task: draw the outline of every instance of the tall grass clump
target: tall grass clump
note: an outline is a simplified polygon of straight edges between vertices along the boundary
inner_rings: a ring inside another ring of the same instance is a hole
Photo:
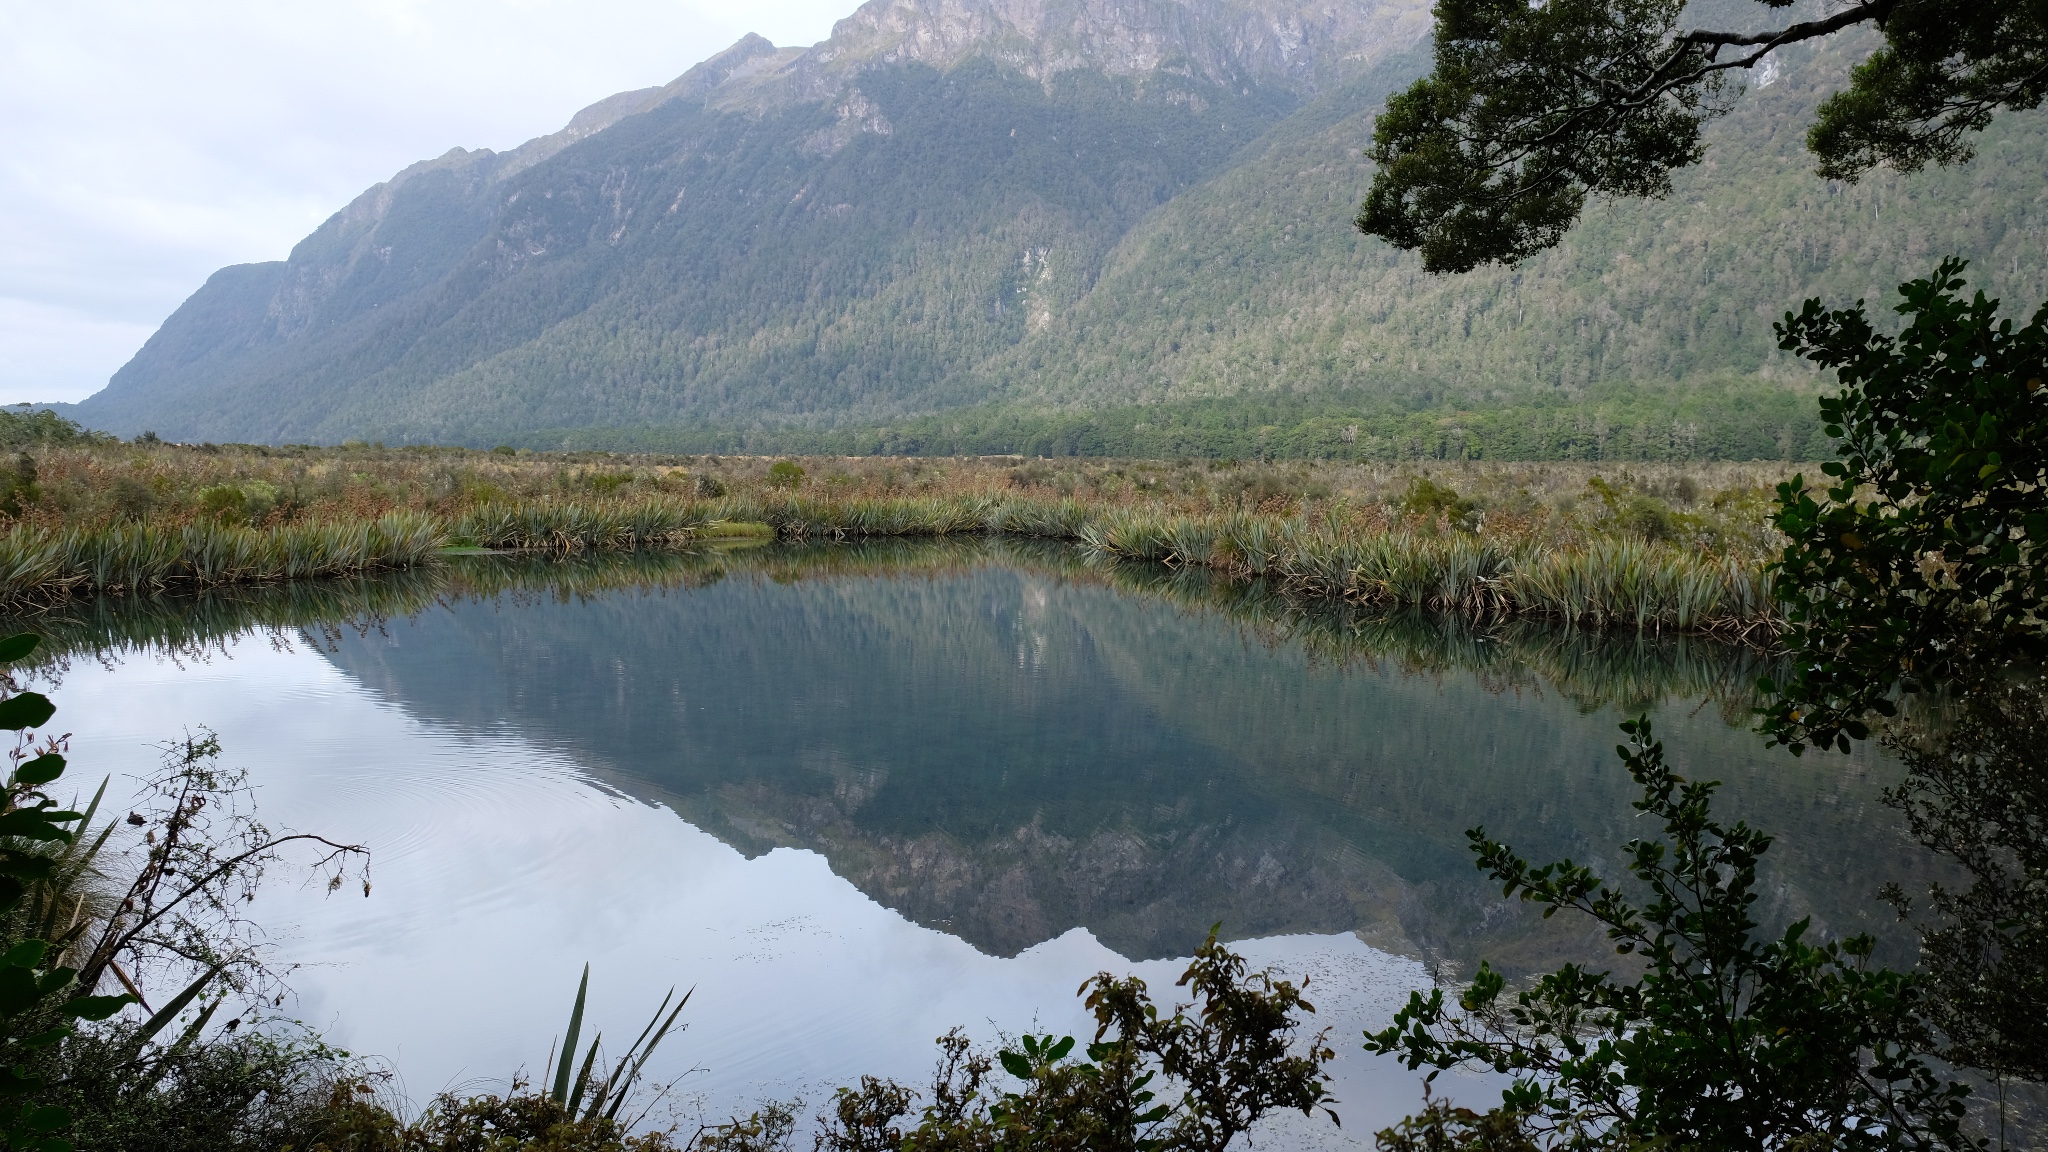
[[[1525,546],[1517,550],[1470,533],[1388,532],[1368,535],[1348,534],[1331,525],[1245,514],[1210,519],[1152,516],[1142,510],[1115,509],[1087,521],[1075,533],[1083,545],[1121,559],[1213,567],[1239,577],[1276,579],[1303,592],[1393,608],[1419,608],[1481,615],[1537,615],[1583,626],[1631,628],[1643,632],[1690,631],[1741,634],[1773,628],[1775,614],[1767,575],[1760,564],[1634,539],[1595,539],[1570,547]]]
[[[568,552],[677,546],[697,540],[707,528],[724,519],[714,508],[692,501],[655,498],[635,502],[605,501],[584,502],[547,500],[484,505],[455,521],[450,532],[451,538],[495,550]]]
[[[428,562],[445,542],[445,534],[433,518],[419,513],[394,512],[364,523],[301,523],[265,528],[202,519],[173,527],[142,522],[58,531],[20,523],[0,537],[0,599],[44,599],[72,592],[123,593],[155,592],[177,587],[208,587],[245,582],[344,576],[377,570],[410,568]]]

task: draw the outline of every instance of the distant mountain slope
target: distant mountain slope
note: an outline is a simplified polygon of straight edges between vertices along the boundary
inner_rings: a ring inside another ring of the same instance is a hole
[[[1772,350],[1768,322],[1806,294],[1874,298],[1949,250],[1975,257],[1988,288],[2022,300],[2042,297],[2048,136],[2038,115],[2002,120],[1971,167],[1834,188],[1812,178],[1797,139],[1817,83],[1847,67],[1854,45],[1798,57],[1716,130],[1717,148],[1667,202],[1597,208],[1562,249],[1520,270],[1430,279],[1408,258],[1349,230],[1373,114],[1386,94],[1421,70],[1428,15],[1420,0],[1348,5],[1279,0],[873,0],[812,50],[780,49],[752,36],[662,88],[619,94],[511,153],[451,151],[365,193],[277,263],[225,268],[173,315],[130,364],[74,413],[93,427],[195,440],[717,444],[1019,448],[1049,422],[1087,425],[1092,442],[1199,451],[1205,442],[1144,432],[1212,416],[1266,438],[1273,405],[1300,414],[1305,451],[1393,442],[1386,421],[1443,426],[1433,451],[1555,452],[1556,435],[1509,443],[1472,413],[1510,413],[1489,426],[1522,435],[1533,411],[1559,428],[1605,429],[1614,402],[1675,452],[1798,454],[1811,431],[1783,416],[1803,373]],[[1747,430],[1692,443],[1684,430],[1725,417]]]
[[[1255,390],[1332,389],[1372,380],[1474,405],[1532,389],[1577,392],[1608,381],[1647,385],[1725,376],[1806,380],[1806,370],[1776,348],[1769,325],[1811,294],[1890,307],[1900,281],[1928,273],[1940,255],[1960,251],[1977,262],[1972,277],[1987,290],[2029,308],[2048,293],[2048,118],[2035,114],[2006,117],[1981,138],[1975,163],[1905,178],[1880,172],[1853,186],[1818,180],[1802,138],[1814,107],[1861,53],[1843,43],[1824,53],[1798,52],[1711,130],[1707,162],[1680,174],[1668,201],[1598,204],[1559,248],[1516,269],[1430,277],[1410,256],[1343,226],[1372,174],[1359,149],[1370,140],[1376,106],[1342,96],[1310,106],[1273,129],[1229,170],[1164,207],[1124,239],[1095,286],[1059,328],[1018,346],[987,369],[1006,397],[1059,404],[1150,403]]]

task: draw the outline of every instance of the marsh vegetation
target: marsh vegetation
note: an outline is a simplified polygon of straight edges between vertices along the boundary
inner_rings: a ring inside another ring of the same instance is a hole
[[[1278,581],[1310,595],[1489,616],[1531,614],[1598,626],[1767,636],[1775,621],[1763,565],[1773,542],[1764,493],[1780,471],[1768,465],[1652,466],[1608,472],[1577,465],[1460,465],[1428,472],[1362,465],[1243,465],[1227,462],[690,458],[373,448],[279,448],[52,442],[17,460],[17,473],[33,474],[0,541],[0,592],[28,600],[331,576],[432,564],[446,548],[564,553],[666,549],[758,534],[795,540],[990,535],[1076,541],[1103,554]]]

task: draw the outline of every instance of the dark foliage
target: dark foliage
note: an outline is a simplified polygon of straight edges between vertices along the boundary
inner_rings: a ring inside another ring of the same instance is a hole
[[[1901,286],[1906,328],[1894,338],[1875,330],[1862,306],[1829,312],[1815,299],[1780,324],[1781,346],[1836,372],[1843,389],[1822,401],[1821,412],[1840,458],[1822,466],[1831,484],[1816,492],[1799,477],[1779,488],[1776,525],[1790,540],[1777,567],[1777,587],[1790,627],[1785,641],[1797,659],[1766,714],[1767,731],[1797,752],[1808,742],[1823,748],[1866,737],[1869,714],[1892,715],[1898,694],[1944,683],[1959,691],[2039,663],[2048,652],[2048,571],[2040,553],[2048,525],[2048,307],[2022,328],[1999,318],[1997,301],[1961,296],[1963,262],[1950,259],[1931,277]]]
[[[1946,1058],[1996,1077],[2048,1082],[2048,774],[2041,770],[2041,750],[2048,745],[2048,685],[2036,679],[1980,689],[1933,729],[1891,739],[1911,772],[1886,798],[1904,812],[1916,840],[1960,864],[1967,883],[1960,887],[1936,885],[1928,892],[1920,964],[1926,981],[1928,1017],[1946,1038]],[[1890,893],[1904,914],[1912,909],[1903,892]]]
[[[1969,158],[1965,135],[1983,129],[1997,110],[2034,108],[2048,92],[2048,26],[2038,5],[2015,0],[1957,6],[1944,0],[1864,0],[1814,20],[1782,22],[1789,0],[1760,0],[1767,29],[1739,19],[1719,29],[1681,27],[1689,6],[1679,0],[1574,0],[1533,5],[1512,0],[1440,0],[1437,6],[1435,71],[1389,103],[1376,125],[1372,155],[1379,168],[1356,225],[1404,249],[1420,250],[1426,269],[1459,273],[1489,262],[1515,263],[1557,244],[1576,221],[1589,196],[1660,197],[1671,191],[1671,173],[1701,159],[1701,125],[1727,107],[1732,73],[1756,66],[1774,51],[1867,23],[1881,29],[1887,40],[1820,109],[1808,141],[1826,177],[1852,180],[1881,162],[1906,170]]]
[[[103,1021],[131,1001],[128,996],[94,996],[92,983],[80,981],[77,969],[62,964],[67,941],[32,938],[8,940],[0,959],[0,1143],[9,1148],[39,1152],[69,1152],[73,1145],[60,1134],[71,1124],[72,1114],[53,1098],[50,1081],[41,1066],[48,1051],[66,1041],[76,1020]],[[66,769],[63,740],[46,738],[38,744],[32,730],[47,724],[56,708],[39,692],[13,692],[0,701],[0,729],[17,733],[16,746],[10,750],[11,771],[0,797],[0,917],[12,917],[35,884],[49,879],[56,869],[50,846],[70,844],[85,814],[60,807],[45,791]],[[0,640],[0,665],[18,662],[37,649],[39,638],[25,633]],[[0,672],[0,689],[13,689],[14,683]]]
[[[1375,1141],[1378,1152],[1540,1152],[1521,1115],[1501,1107],[1482,1114],[1431,1096],[1430,1084],[1425,1084],[1423,1110],[1376,1134]]]
[[[0,409],[0,448],[18,448],[41,444],[71,445],[106,440],[104,436],[86,430],[76,422],[60,416],[48,409],[34,409],[27,405],[18,405]]]
[[[202,1038],[191,1031],[174,1044],[154,1045],[135,1021],[115,1021],[79,1032],[58,1048],[45,1072],[53,1085],[48,1099],[75,1118],[66,1135],[89,1152],[273,1152],[314,1147],[335,1134],[341,1118],[334,1101],[354,1098],[358,1087],[368,1088],[346,1055],[295,1034],[234,1028]]]
[[[1074,1037],[1027,1036],[993,1062],[974,1053],[957,1033],[940,1040],[942,1056],[927,1103],[914,1126],[905,1123],[917,1094],[891,1082],[867,1078],[859,1089],[842,1089],[823,1124],[818,1147],[825,1152],[868,1152],[900,1148],[910,1152],[1054,1152],[1220,1152],[1271,1110],[1294,1109],[1306,1115],[1331,1106],[1324,1066],[1334,1055],[1320,1034],[1297,1046],[1295,1034],[1300,1013],[1314,1011],[1294,985],[1265,972],[1248,973],[1243,959],[1218,942],[1213,930],[1178,983],[1192,990],[1197,1000],[1163,1016],[1142,980],[1101,974],[1082,987],[1098,1030],[1076,1059]],[[987,1079],[997,1063],[1023,1087],[997,1095]]]
[[[1700,72],[1703,51],[1666,48],[1684,5],[1680,0],[1590,0],[1532,5],[1515,0],[1443,0],[1437,6],[1435,71],[1389,102],[1376,126],[1372,154],[1378,170],[1356,224],[1361,230],[1421,254],[1425,269],[1461,273],[1488,262],[1516,262],[1559,243],[1591,194],[1657,198],[1670,191],[1670,172],[1699,160],[1701,123],[1714,111],[1723,79],[1713,71],[1686,85],[1663,85],[1674,54],[1684,72]]]
[[[629,1136],[617,1121],[600,1116],[575,1117],[564,1103],[516,1084],[504,1095],[485,1094],[467,1097],[445,1095],[437,1099],[420,1120],[400,1130],[398,1148],[408,1152],[495,1152],[516,1149],[526,1152],[661,1152],[674,1146],[665,1133]]]
[[[1998,110],[2037,108],[2048,91],[2048,20],[2039,4],[2016,2],[1957,4],[1923,0],[1859,5],[1877,11],[1886,42],[1855,70],[1850,86],[1824,103],[1809,134],[1809,147],[1820,159],[1820,175],[1851,180],[1881,164],[1906,172],[1931,164],[1955,164],[1972,157],[1969,135],[1987,128]]]
[[[1507,980],[1484,963],[1453,1009],[1442,990],[1415,994],[1387,1029],[1367,1036],[1368,1051],[1399,1056],[1410,1068],[1476,1066],[1515,1077],[1498,1110],[1479,1121],[1428,1112],[1389,1137],[1390,1142],[1456,1137],[1470,1148],[1483,1126],[1491,1147],[1518,1148],[1516,1130],[1552,1148],[1622,1147],[1650,1141],[1686,1148],[1916,1148],[1965,1146],[1958,1128],[1968,1090],[1939,1076],[1928,1061],[1936,1042],[1919,1017],[1920,987],[1913,977],[1872,965],[1870,937],[1809,943],[1804,919],[1770,936],[1754,918],[1759,864],[1772,839],[1745,825],[1725,826],[1711,816],[1714,783],[1687,781],[1668,769],[1646,719],[1623,725],[1632,743],[1619,751],[1644,795],[1635,808],[1663,823],[1664,840],[1637,839],[1623,848],[1629,872],[1649,897],[1645,904],[1570,859],[1537,868],[1475,828],[1470,835],[1479,863],[1511,897],[1593,917],[1640,973],[1632,979],[1569,964],[1508,997]]]

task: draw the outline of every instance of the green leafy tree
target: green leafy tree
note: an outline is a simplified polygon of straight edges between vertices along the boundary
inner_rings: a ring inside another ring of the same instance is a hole
[[[1745,824],[1721,825],[1710,812],[1715,783],[1684,780],[1669,769],[1646,719],[1623,724],[1632,742],[1620,752],[1644,797],[1634,807],[1663,824],[1664,840],[1636,839],[1623,848],[1628,871],[1650,898],[1640,905],[1623,889],[1570,860],[1535,867],[1477,828],[1469,833],[1479,863],[1510,895],[1540,905],[1546,918],[1561,909],[1591,916],[1640,973],[1632,978],[1569,964],[1511,995],[1503,975],[1484,964],[1453,1007],[1441,989],[1414,994],[1387,1029],[1367,1035],[1367,1050],[1400,1057],[1410,1068],[1475,1066],[1513,1077],[1500,1108],[1480,1119],[1428,1111],[1382,1138],[1387,1146],[1429,1148],[1428,1133],[1457,1135],[1466,1147],[1519,1148],[1526,1140],[1557,1148],[1661,1146],[1713,1149],[1968,1147],[1958,1127],[1968,1089],[1940,1077],[1926,1060],[1935,1042],[1919,1015],[1920,989],[1915,977],[1872,965],[1869,936],[1812,943],[1805,919],[1769,935],[1754,917],[1759,865],[1772,839]]]
[[[1783,685],[1767,682],[1766,728],[1781,744],[1843,747],[1868,735],[1867,716],[1894,714],[1899,694],[1942,683],[1961,690],[2037,665],[2048,650],[2048,624],[2042,613],[2048,580],[2041,550],[2048,526],[2048,307],[2021,328],[1998,316],[1998,302],[1962,295],[1964,262],[1949,259],[1931,277],[1901,286],[1906,327],[1895,337],[1877,331],[1861,306],[1829,312],[1815,299],[1778,326],[1782,347],[1837,373],[1843,389],[1820,404],[1839,458],[1822,466],[1831,483],[1815,491],[1799,476],[1779,487],[1775,524],[1790,539],[1776,567],[1776,586],[1786,614],[1793,670]]]
[[[1359,229],[1420,253],[1432,272],[1466,271],[1488,262],[1514,263],[1560,242],[1590,196],[1659,197],[1669,192],[1671,172],[1701,159],[1701,126],[1728,106],[1737,89],[1732,78],[1785,47],[1867,24],[1882,31],[1885,41],[1821,107],[1807,139],[1824,177],[1852,180],[1880,162],[1906,171],[1968,159],[1970,134],[1987,126],[1997,110],[2035,108],[2048,93],[2048,9],[2026,0],[1958,4],[1947,0],[1862,0],[1815,20],[1782,20],[1790,0],[1761,0],[1766,27],[1688,28],[1685,0],[1438,0],[1434,72],[1391,100],[1377,123],[1371,155],[1378,169],[1357,221]]]

